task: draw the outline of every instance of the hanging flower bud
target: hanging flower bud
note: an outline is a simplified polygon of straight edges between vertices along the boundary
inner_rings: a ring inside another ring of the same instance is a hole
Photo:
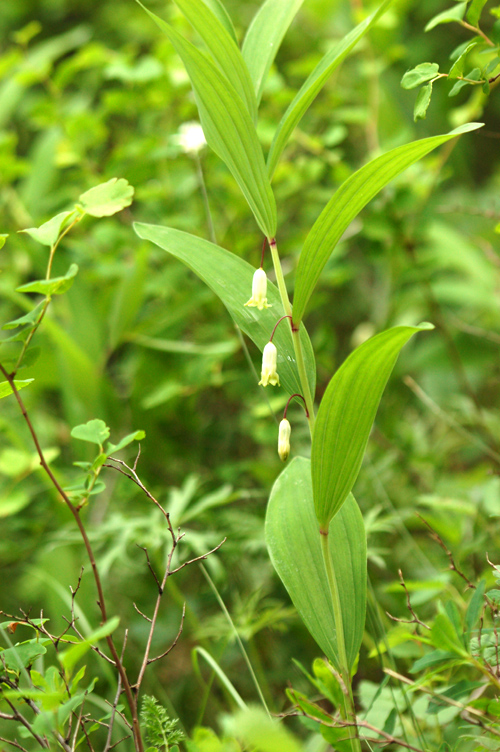
[[[286,461],[289,455],[290,451],[290,444],[291,426],[288,420],[285,417],[280,423],[279,428],[278,451],[279,456],[282,461]]]
[[[265,272],[261,267],[254,272],[252,286],[252,296],[245,306],[252,307],[256,307],[260,310],[271,307],[273,306],[267,303],[267,277]]]
[[[277,366],[277,351],[276,347],[272,342],[268,342],[264,348],[262,364],[261,379],[258,385],[266,386],[270,384],[274,386],[280,385],[278,374],[276,370]]]

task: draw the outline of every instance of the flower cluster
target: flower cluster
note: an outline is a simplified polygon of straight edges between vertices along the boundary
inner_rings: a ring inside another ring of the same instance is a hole
[[[272,341],[277,327],[283,318],[292,318],[287,315],[280,318],[273,329],[269,342],[265,346],[263,350],[261,377],[259,384],[265,387],[269,385],[280,386],[279,376],[277,372],[277,358],[278,352],[276,347]],[[265,243],[262,252],[261,267],[254,272],[252,283],[252,297],[243,305],[261,310],[271,307],[267,300],[267,275],[262,267]],[[290,446],[291,426],[286,416],[289,403],[295,397],[299,397],[304,400],[301,394],[294,394],[289,399],[284,411],[283,418],[279,426],[278,453],[281,460],[286,461],[290,452]],[[305,413],[308,417],[307,407]]]

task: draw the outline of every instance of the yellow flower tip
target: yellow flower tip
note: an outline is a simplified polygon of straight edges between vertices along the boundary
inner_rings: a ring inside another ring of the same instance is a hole
[[[290,443],[291,427],[289,422],[285,417],[280,423],[279,428],[278,451],[279,456],[282,461],[286,461],[289,455],[290,451]]]
[[[261,379],[258,385],[266,386],[270,384],[274,386],[280,385],[279,378],[276,368],[277,368],[277,351],[276,347],[272,342],[268,342],[264,348],[263,353]]]
[[[257,307],[259,311],[273,306],[267,302],[267,277],[265,272],[261,267],[254,272],[252,284],[252,296],[248,302],[243,305],[250,307]]]

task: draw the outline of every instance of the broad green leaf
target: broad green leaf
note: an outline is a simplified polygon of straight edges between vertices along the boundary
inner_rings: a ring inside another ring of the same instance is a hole
[[[284,470],[275,483],[270,496],[265,525],[266,541],[272,562],[301,617],[313,637],[326,656],[338,667],[336,638],[329,586],[321,550],[320,536],[314,510],[311,476],[311,461],[297,456]],[[332,521],[329,528],[330,553],[337,578],[342,609],[347,657],[350,669],[356,661],[364,630],[366,602],[366,541],[363,520],[355,499],[350,495],[339,513]]]
[[[246,105],[251,118],[255,122],[257,118],[257,103],[253,89],[252,81],[247,67],[237,44],[214,14],[207,6],[203,0],[174,0],[176,4],[205,42],[214,59],[228,80],[239,94]]]
[[[38,305],[26,314],[16,319],[6,323],[2,327],[3,330],[9,330],[28,325],[31,327],[34,326],[45,304],[45,301],[41,301]]]
[[[67,219],[75,214],[75,211],[67,211],[59,214],[49,220],[38,228],[31,228],[19,231],[21,232],[29,234],[33,239],[42,244],[48,246],[53,246],[57,240],[62,230],[68,223]]]
[[[92,188],[84,193],[80,195],[78,208],[87,214],[96,217],[110,216],[120,211],[132,203],[134,193],[134,189],[124,178],[113,178],[108,181]]]
[[[484,40],[477,36],[473,41],[469,43],[455,61],[449,72],[448,77],[449,79],[453,79],[463,75],[467,56],[471,50],[480,44],[482,44]]]
[[[13,393],[10,383],[8,381],[0,382],[0,399],[4,398]],[[21,380],[14,380],[15,387],[19,391],[33,382],[34,380],[32,377],[31,379]]]
[[[146,433],[142,430],[138,430],[128,435],[121,439],[117,445],[113,445],[109,441],[106,447],[106,452],[107,456],[119,451],[129,445],[134,441],[140,441],[145,438]]]
[[[278,51],[284,36],[287,30],[302,4],[304,0],[265,0],[253,19],[247,31],[242,48],[242,54],[250,73],[254,86],[257,101],[259,104],[268,73]]]
[[[327,530],[331,519],[338,513],[352,489],[358,475],[369,436],[383,391],[402,347],[416,332],[434,328],[429,323],[414,327],[402,326],[387,330],[373,337],[356,349],[346,360],[331,379],[320,404],[312,444],[312,479],[314,491],[314,504],[317,518],[321,529]]]
[[[484,596],[486,584],[484,579],[479,582],[479,583],[474,592],[468,606],[465,618],[465,624],[469,638],[471,633],[478,621],[484,605]]]
[[[421,119],[425,119],[428,108],[431,100],[433,86],[431,82],[426,85],[422,87],[418,93],[414,108],[414,121],[416,122]]]
[[[84,424],[76,426],[71,430],[71,436],[74,438],[102,446],[105,440],[109,438],[110,430],[102,420],[98,419],[94,419]]]
[[[471,681],[463,680],[458,682],[442,692],[436,693],[429,703],[427,711],[428,714],[436,714],[445,709],[449,709],[450,705],[446,700],[440,700],[440,697],[444,697],[456,701],[460,701],[470,696],[474,690],[484,685],[481,681]]]
[[[428,23],[425,28],[426,32],[434,28],[439,24],[460,21],[463,19],[467,6],[467,2],[462,2],[434,16]]]
[[[467,657],[468,655],[464,647],[456,633],[455,629],[447,614],[442,613],[437,615],[431,629],[431,638],[435,646],[440,650],[449,651],[463,657]]]
[[[46,648],[38,640],[34,639],[6,649],[0,652],[0,661],[5,663],[5,665],[8,669],[17,673],[22,669],[32,664],[35,659],[47,652]]]
[[[211,60],[185,39],[163,20],[142,6],[167,36],[183,61],[191,81],[198,107],[201,121],[207,142],[225,163],[238,183],[251,209],[260,228],[268,238],[273,238],[276,232],[277,218],[275,200],[267,174],[263,155],[254,124],[242,99],[234,88]]]
[[[472,0],[467,11],[466,17],[468,22],[473,26],[477,28],[479,21],[480,17],[487,0]]]
[[[271,178],[274,173],[277,164],[291,134],[332,73],[344,60],[357,43],[385,11],[393,0],[385,0],[377,10],[357,26],[327,53],[306,80],[287,109],[278,126],[272,142],[267,161],[268,172]]]
[[[204,0],[205,3],[223,26],[237,44],[237,39],[234,27],[231,19],[226,9],[220,0]]]
[[[74,667],[77,662],[95,643],[111,634],[118,626],[120,621],[119,617],[112,617],[84,640],[76,644],[70,648],[59,654],[59,660],[67,675],[71,673]]]
[[[78,272],[78,266],[72,263],[67,273],[62,277],[58,277],[42,280],[37,280],[26,284],[16,288],[16,292],[26,292],[39,293],[47,297],[54,295],[59,295],[64,293],[70,289]]]
[[[416,661],[409,670],[409,673],[416,674],[421,674],[424,669],[437,666],[443,664],[443,669],[445,665],[456,663],[456,657],[455,653],[448,650],[434,650]]]
[[[277,288],[268,282],[267,298],[272,307],[259,311],[255,308],[244,307],[251,295],[252,281],[255,269],[242,259],[224,249],[205,240],[175,229],[139,223],[134,223],[134,229],[139,237],[153,242],[182,261],[198,275],[214,292],[221,300],[237,325],[262,350],[267,343],[276,322],[284,313]],[[301,392],[300,382],[296,365],[290,328],[284,320],[277,329],[273,340],[278,350],[278,371],[281,385],[290,394]],[[305,329],[301,326],[301,338],[311,392],[314,396],[316,376],[314,355],[310,341]]]
[[[436,63],[422,63],[405,73],[401,81],[402,88],[409,90],[415,88],[428,81],[436,77],[439,71],[439,65]]]
[[[318,279],[335,246],[350,223],[372,198],[395,177],[438,146],[459,135],[481,127],[479,123],[469,123],[445,135],[428,138],[400,146],[373,160],[353,174],[340,186],[319,216],[308,235],[300,255],[296,277],[296,286],[293,304],[294,323],[299,323],[303,317],[306,306]]]

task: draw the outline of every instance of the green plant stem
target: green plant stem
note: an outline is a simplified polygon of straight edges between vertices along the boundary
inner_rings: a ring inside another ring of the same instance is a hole
[[[339,665],[341,675],[344,685],[344,703],[346,719],[351,723],[356,724],[356,715],[352,690],[350,672],[347,658],[344,633],[342,612],[336,577],[329,550],[329,538],[328,533],[320,533],[322,553],[329,585],[334,618]],[[360,742],[358,737],[356,725],[354,725],[353,730],[355,735],[350,737],[351,746],[352,752],[361,752]]]
[[[306,371],[300,335],[300,323],[298,328],[293,322],[292,313],[292,307],[289,299],[275,238],[271,238],[269,242],[274,269],[282,303],[286,315],[290,317],[293,344],[295,355],[302,391],[308,414],[308,418],[311,435],[312,436],[314,431],[315,417],[313,396],[312,396]]]
[[[271,715],[251,662],[249,658],[237,629],[221,596],[216,586],[205,567],[201,562],[199,565],[203,574],[214,594],[224,614],[234,633],[236,639],[257,691],[259,697],[265,710],[270,718]]]

